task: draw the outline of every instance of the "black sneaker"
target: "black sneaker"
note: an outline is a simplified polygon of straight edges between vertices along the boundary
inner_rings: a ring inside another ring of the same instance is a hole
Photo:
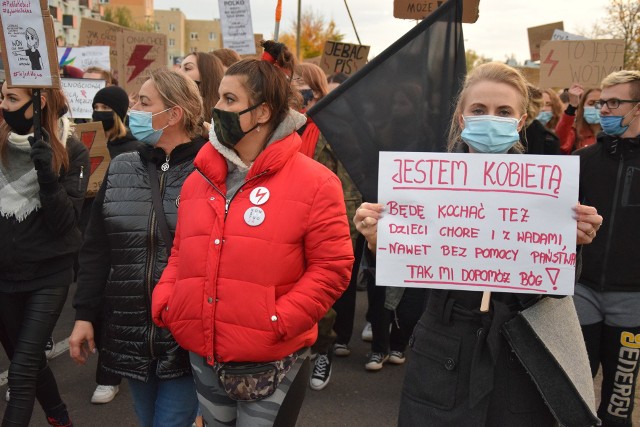
[[[373,371],[377,371],[382,369],[383,365],[389,358],[388,354],[373,352],[369,357],[368,361],[365,366],[366,370]]]
[[[326,387],[330,379],[331,373],[331,358],[329,354],[325,354],[319,353],[315,360],[312,375],[310,381],[310,385],[311,389],[316,390],[321,390]]]

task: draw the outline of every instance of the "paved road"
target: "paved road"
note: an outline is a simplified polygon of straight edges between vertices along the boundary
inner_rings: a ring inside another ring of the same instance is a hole
[[[352,354],[346,358],[335,358],[330,385],[322,391],[308,390],[298,422],[298,426],[395,426],[396,422],[402,378],[404,374],[404,366],[385,365],[384,369],[376,373],[366,372],[364,366],[369,345],[360,340],[360,332],[364,324],[364,313],[366,309],[366,294],[359,291],[354,336],[351,342]],[[71,289],[70,296],[54,333],[54,338],[58,341],[57,352],[61,353],[50,362],[64,400],[67,404],[76,427],[112,426],[133,427],[137,425],[126,380],[122,382],[121,391],[111,403],[104,405],[91,405],[90,398],[95,386],[94,380],[96,357],[92,357],[86,366],[76,366],[68,356],[65,339],[73,328],[73,312],[70,302],[75,288]],[[0,396],[4,396],[6,389],[6,371],[8,364],[5,353],[0,350]],[[37,404],[32,418],[31,427],[47,427],[42,410]],[[640,410],[635,410],[634,424],[640,423]],[[6,404],[0,397],[0,415],[4,412]],[[636,407],[640,406],[637,389],[636,398]]]
[[[400,366],[386,365],[382,371],[375,373],[365,371],[364,366],[369,345],[360,339],[360,332],[364,324],[364,313],[366,309],[366,294],[358,291],[358,309],[354,337],[352,341],[352,354],[345,358],[336,358],[330,384],[322,391],[308,390],[298,422],[298,426],[393,426],[396,422],[400,391],[404,368]],[[111,403],[104,405],[94,405],[89,402],[95,386],[94,378],[97,357],[92,356],[87,366],[76,366],[69,357],[64,341],[72,330],[74,313],[71,307],[71,300],[75,288],[73,287],[64,310],[54,332],[54,338],[58,342],[56,352],[63,351],[51,360],[50,364],[56,376],[61,393],[76,427],[112,426],[133,427],[137,425],[127,384],[123,381],[120,392]],[[6,371],[8,364],[5,353],[0,350],[0,374],[0,396],[4,397],[6,389]],[[44,427],[48,425],[40,408],[37,404],[30,425],[34,427]],[[4,411],[6,404],[3,398],[0,398],[0,416]]]

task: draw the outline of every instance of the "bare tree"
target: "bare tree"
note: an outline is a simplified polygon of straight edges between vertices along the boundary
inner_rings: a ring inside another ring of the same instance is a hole
[[[610,4],[606,8],[607,14],[601,21],[594,26],[593,34],[597,34],[599,38],[608,37],[619,39],[623,39],[625,43],[624,68],[630,70],[636,70],[640,69],[640,0],[610,0]]]

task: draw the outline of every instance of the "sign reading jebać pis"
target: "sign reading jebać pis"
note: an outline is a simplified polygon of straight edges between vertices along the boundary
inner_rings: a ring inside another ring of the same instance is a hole
[[[573,209],[578,199],[579,158],[572,156],[559,156],[384,152],[380,152],[378,199],[386,208],[378,224],[376,284],[383,286],[422,287],[443,289],[568,295],[573,294],[576,256],[576,223]]]

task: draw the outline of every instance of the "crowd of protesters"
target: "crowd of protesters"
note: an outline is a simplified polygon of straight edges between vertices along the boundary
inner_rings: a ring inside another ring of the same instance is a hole
[[[62,67],[62,76],[104,79],[107,86],[94,97],[92,121],[101,122],[112,162],[96,196],[85,197],[90,172],[89,153],[74,135],[68,104],[61,90],[47,89],[42,92],[42,135],[34,135],[32,90],[2,86],[0,159],[0,340],[10,361],[3,426],[28,426],[37,398],[50,426],[73,426],[45,354],[72,281],[76,281],[75,325],[69,339],[70,355],[80,365],[97,352],[96,390],[89,398],[93,404],[107,404],[117,396],[122,379],[128,381],[133,407],[141,426],[295,425],[307,387],[319,392],[329,384],[335,357],[350,356],[357,289],[366,289],[368,307],[362,339],[372,343],[364,369],[376,372],[387,363],[406,364],[398,425],[461,426],[557,425],[556,403],[513,356],[510,343],[497,331],[520,311],[546,300],[538,295],[500,293],[493,297],[488,311],[480,312],[482,293],[375,286],[377,223],[384,214],[384,205],[365,202],[342,162],[306,111],[348,78],[341,74],[327,76],[317,64],[300,63],[284,44],[265,40],[260,57],[244,59],[229,49],[187,55],[176,67],[152,72],[137,94],[127,94],[109,70]],[[602,393],[597,415],[604,426],[631,426],[640,342],[638,259],[632,247],[640,235],[634,221],[640,212],[640,71],[617,71],[604,79],[600,87],[586,88],[576,83],[562,92],[534,86],[512,67],[494,61],[470,71],[455,104],[447,150],[459,153],[574,155],[580,156],[580,199],[575,210],[578,261],[574,301],[583,336],[567,336],[567,346],[588,356],[593,377],[602,370]],[[379,125],[399,135],[414,120],[412,103],[421,88],[399,85],[388,123]]]

